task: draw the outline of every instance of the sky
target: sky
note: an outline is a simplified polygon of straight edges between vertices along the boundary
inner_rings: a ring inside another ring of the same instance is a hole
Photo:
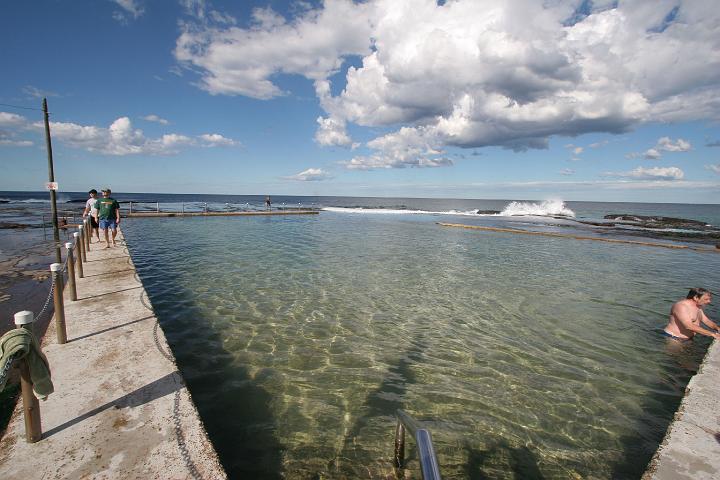
[[[108,187],[120,192],[321,195],[407,197],[720,203],[720,11],[713,1],[418,0],[234,1],[186,0],[35,0],[0,4],[0,190],[43,190],[48,177],[41,99],[47,98],[56,179],[62,192]]]

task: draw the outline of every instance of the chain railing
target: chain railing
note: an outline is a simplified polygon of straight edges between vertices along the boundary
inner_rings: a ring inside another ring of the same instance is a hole
[[[2,338],[10,336],[30,342],[27,344],[12,344],[16,349],[13,354],[8,357],[5,364],[0,371],[0,388],[5,386],[9,372],[14,364],[19,368],[20,380],[26,439],[27,443],[34,443],[40,440],[42,435],[40,412],[38,399],[33,391],[33,378],[31,374],[28,358],[34,355],[34,345],[37,341],[34,336],[33,325],[36,319],[31,311],[22,311],[14,314],[14,321],[16,328],[22,330],[22,336],[17,337],[14,332],[7,332]],[[52,392],[51,388],[48,393]]]
[[[73,301],[77,299],[73,250],[81,248],[81,243],[86,240],[81,234],[75,233],[72,241],[65,244],[68,253],[62,263],[54,263],[50,265],[51,280],[48,294],[42,307],[37,315],[29,311],[23,311],[15,314],[15,323],[17,327],[27,329],[32,333],[34,323],[43,319],[45,314],[49,314],[51,301],[53,299],[59,345],[67,342],[63,299],[64,287],[64,275],[68,274],[68,283],[72,289],[70,296]],[[39,405],[33,391],[33,385],[27,362],[24,358],[17,359],[17,354],[12,354],[0,371],[0,384],[4,384],[13,365],[19,363],[26,435],[27,443],[33,443],[41,439],[42,433]],[[81,272],[83,257],[78,251],[77,260]],[[80,227],[80,233],[82,234],[84,228]]]
[[[62,263],[55,263],[50,266],[51,280],[48,295],[37,316],[28,311],[18,312],[15,316],[18,327],[32,330],[32,324],[50,312],[51,299],[54,300],[56,328],[59,344],[66,343],[65,323],[63,297],[65,286],[64,277],[68,275],[68,286],[77,286],[74,275],[82,270],[82,262],[88,262],[81,249],[87,245],[89,231],[87,220],[80,229],[79,233],[73,234],[73,243],[66,243],[67,255]],[[33,385],[25,366],[25,371],[21,370],[21,385],[27,443],[38,442],[42,437],[42,433],[39,404],[32,390]],[[180,410],[181,390],[176,390],[172,413],[176,440],[182,458],[193,480],[202,480],[202,476],[192,459],[190,449],[183,431],[182,420],[183,416]],[[159,337],[159,324],[156,320],[152,333],[156,348],[168,361],[174,364],[174,358],[171,352],[166,351]],[[4,382],[13,366],[26,363],[24,359],[17,359],[14,354],[0,370],[0,382]],[[152,312],[153,310],[144,295],[141,298],[142,304]],[[77,262],[80,268],[74,268],[70,262]],[[74,301],[76,296],[71,292],[70,299]]]

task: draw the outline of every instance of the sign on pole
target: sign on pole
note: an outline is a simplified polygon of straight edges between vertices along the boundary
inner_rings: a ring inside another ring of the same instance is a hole
[[[58,183],[56,182],[46,182],[46,190],[58,191]]]

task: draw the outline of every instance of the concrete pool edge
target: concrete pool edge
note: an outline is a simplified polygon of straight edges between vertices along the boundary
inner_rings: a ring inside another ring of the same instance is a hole
[[[714,341],[710,347],[698,371],[687,385],[683,399],[661,443],[643,476],[643,480],[710,479],[717,478],[720,471],[720,381],[720,342]]]
[[[93,243],[84,267],[84,278],[77,281],[78,301],[70,301],[68,289],[64,290],[68,343],[57,344],[55,321],[51,322],[43,341],[43,349],[50,363],[55,391],[46,401],[39,403],[44,436],[37,443],[26,443],[21,400],[17,404],[7,430],[0,440],[0,478],[205,478],[222,479],[226,476],[151,306],[146,292],[120,234],[118,247],[103,249],[99,243]]]

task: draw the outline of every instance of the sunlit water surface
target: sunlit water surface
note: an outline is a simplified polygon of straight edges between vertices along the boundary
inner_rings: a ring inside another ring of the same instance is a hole
[[[716,255],[655,248],[445,228],[434,223],[453,220],[425,215],[360,215],[326,212],[314,216],[130,219],[122,224],[134,261],[210,435],[231,478],[374,478],[391,476],[395,410],[401,407],[430,427],[444,478],[639,478],[658,445],[709,342],[703,339],[677,352],[660,334],[670,306],[693,285],[719,285],[720,273]],[[412,461],[409,474],[419,478],[417,462]],[[708,315],[718,317],[715,306]]]

